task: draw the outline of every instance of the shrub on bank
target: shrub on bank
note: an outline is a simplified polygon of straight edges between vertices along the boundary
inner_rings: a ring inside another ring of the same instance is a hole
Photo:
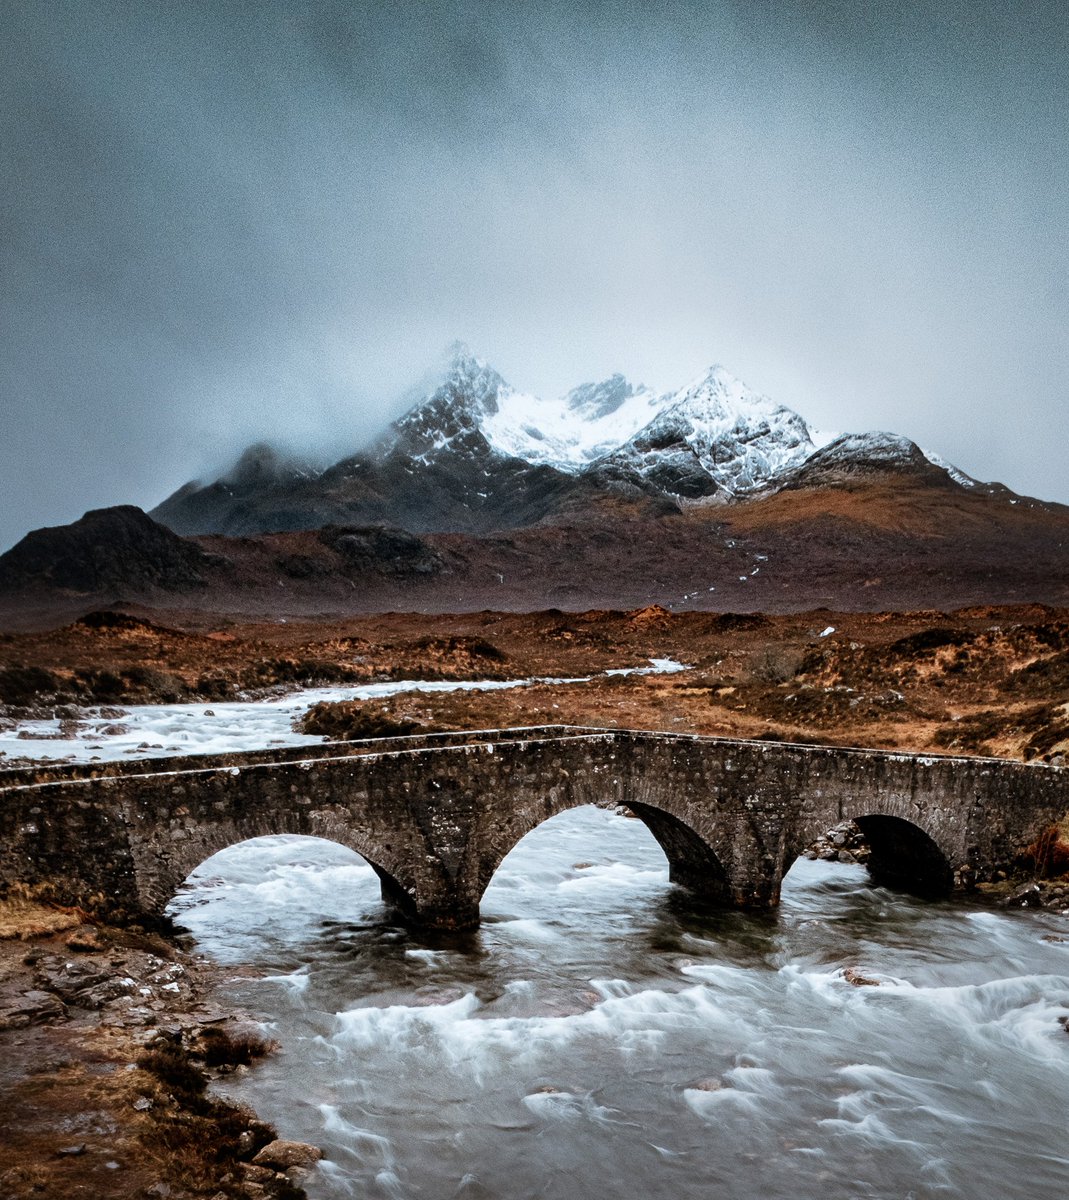
[[[294,723],[295,730],[302,733],[320,735],[332,740],[346,741],[379,738],[399,737],[436,731],[437,726],[404,718],[396,718],[380,710],[370,709],[361,701],[324,701],[313,706]]]

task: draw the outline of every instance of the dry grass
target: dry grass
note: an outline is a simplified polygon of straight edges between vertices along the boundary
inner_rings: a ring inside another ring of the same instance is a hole
[[[18,885],[12,885],[7,894],[0,899],[0,940],[27,940],[38,937],[54,935],[80,926],[83,922],[83,915],[74,910],[52,907],[33,898],[32,890]]]
[[[207,1057],[204,1042],[209,1043],[210,1053],[219,1062],[249,1061],[270,1051],[272,1043],[219,1030],[202,1035],[202,1045],[188,1044],[181,1038],[161,1033],[138,1057],[139,1074],[131,1082],[140,1094],[149,1094],[155,1103],[139,1120],[141,1148],[157,1165],[172,1187],[199,1194],[249,1195],[247,1191],[232,1192],[228,1182],[240,1177],[242,1166],[277,1135],[248,1109],[213,1097],[207,1091],[208,1077],[198,1060]],[[267,1194],[275,1200],[300,1200],[306,1193],[281,1178],[272,1181]]]

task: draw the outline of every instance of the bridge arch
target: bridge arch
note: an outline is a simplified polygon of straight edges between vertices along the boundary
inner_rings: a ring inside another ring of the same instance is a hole
[[[947,896],[954,887],[953,848],[943,844],[934,821],[924,821],[923,815],[913,819],[886,811],[867,811],[864,805],[839,806],[825,815],[822,823],[808,823],[792,848],[784,865],[784,873],[803,851],[831,829],[846,821],[854,821],[869,847],[870,854],[865,864],[874,885],[928,898]]]
[[[626,796],[614,797],[645,825],[664,853],[668,863],[670,880],[714,904],[729,906],[736,899],[728,871],[716,847],[681,814],[671,812],[667,795],[662,804],[648,799],[641,801]],[[504,859],[526,836],[546,821],[563,813],[587,806],[604,806],[605,790],[584,780],[570,787],[550,788],[538,805],[518,805],[509,815],[508,819],[497,823],[491,836],[485,839],[473,887],[471,921],[477,923],[479,903]]]
[[[949,895],[954,885],[954,874],[947,856],[934,838],[919,825],[897,816],[881,814],[870,814],[853,818],[871,849],[867,865],[874,884],[917,895],[932,898]]]
[[[383,900],[407,917],[416,918],[417,912],[410,890],[412,885],[402,862],[397,861],[390,848],[380,844],[357,826],[345,821],[309,822],[302,811],[279,808],[266,818],[263,809],[246,819],[193,823],[182,830],[184,837],[172,838],[163,853],[149,842],[140,853],[135,852],[134,871],[140,904],[147,913],[162,916],[186,879],[215,854],[240,844],[267,836],[290,835],[309,837],[343,846],[357,854],[372,868],[379,880]]]

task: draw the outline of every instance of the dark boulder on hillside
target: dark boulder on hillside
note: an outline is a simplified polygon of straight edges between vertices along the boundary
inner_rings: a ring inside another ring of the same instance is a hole
[[[217,570],[222,561],[154,521],[136,506],[118,506],[88,511],[81,519],[68,525],[38,529],[27,534],[17,545],[0,557],[0,592],[57,591],[98,594],[119,590],[125,594],[159,590],[169,592],[192,591],[206,587],[213,568]]]
[[[413,575],[437,575],[448,568],[443,559],[426,541],[402,529],[382,526],[362,527],[347,527],[329,526],[319,531],[318,539],[340,556],[347,572],[374,572],[402,577]]]

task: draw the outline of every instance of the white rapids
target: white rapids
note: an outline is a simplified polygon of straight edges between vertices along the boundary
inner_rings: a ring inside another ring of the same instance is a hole
[[[475,935],[419,937],[390,922],[370,867],[346,849],[312,839],[272,838],[245,843],[208,860],[172,908],[207,953],[237,969],[228,997],[261,1013],[283,1050],[229,1089],[292,1137],[320,1144],[327,1157],[307,1187],[312,1198],[619,1200],[623,1197],[856,1200],[1056,1198],[1069,1190],[1064,1120],[1069,1093],[1069,920],[1054,913],[997,913],[956,902],[930,904],[869,887],[865,869],[800,860],[788,876],[781,910],[768,918],[701,911],[668,882],[663,854],[641,822],[589,807],[555,817],[528,835],[503,862],[483,900],[483,926]],[[880,985],[853,987],[843,974],[851,966]]]
[[[132,706],[122,706],[122,716],[105,718],[98,709],[87,709],[80,729],[65,737],[59,719],[23,720],[9,730],[0,730],[0,768],[6,757],[30,757],[43,761],[83,762],[193,754],[214,754],[261,749],[270,746],[296,746],[322,743],[323,737],[295,732],[292,721],[317,702],[382,698],[408,692],[449,692],[461,690],[506,690],[542,683],[571,684],[588,682],[596,676],[574,677],[539,677],[505,680],[398,680],[358,686],[304,689],[271,700]],[[646,667],[609,669],[604,675],[663,674],[686,670],[686,665],[669,658],[656,658]]]

